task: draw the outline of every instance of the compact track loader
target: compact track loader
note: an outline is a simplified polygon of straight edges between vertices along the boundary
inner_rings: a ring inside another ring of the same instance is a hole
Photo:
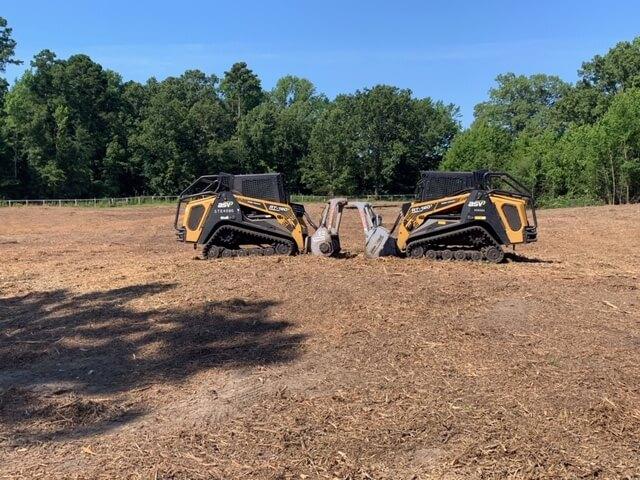
[[[221,173],[200,177],[184,190],[179,197],[174,223],[179,241],[191,243],[196,247],[201,244],[203,257],[210,258],[256,255],[291,255],[309,251],[309,238],[305,220],[310,221],[303,205],[289,202],[289,198],[285,190],[283,175],[278,173],[235,175]]]
[[[537,241],[537,223],[533,196],[523,185],[507,173],[482,171],[470,172],[456,172],[422,171],[415,201],[403,204],[398,218],[390,231],[381,226],[381,218],[374,213],[370,204],[357,202],[365,231],[367,256],[374,257],[394,254],[388,243],[395,244],[397,254],[415,258],[425,257],[436,260],[485,260],[497,263],[504,259],[503,247]],[[391,236],[397,225],[398,229],[396,237]]]

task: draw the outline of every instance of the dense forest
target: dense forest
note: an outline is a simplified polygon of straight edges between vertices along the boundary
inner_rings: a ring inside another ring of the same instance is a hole
[[[621,203],[640,200],[640,38],[620,44],[582,64],[575,85],[546,74],[524,76],[507,73],[498,76],[487,101],[476,105],[473,124],[466,130],[460,129],[458,107],[428,98],[415,98],[410,90],[382,85],[329,99],[317,92],[310,80],[284,75],[270,92],[263,89],[258,76],[243,61],[233,65],[220,77],[193,69],[161,81],[151,78],[144,84],[126,80],[80,53],[63,60],[47,49],[35,55],[25,73],[11,86],[2,77],[7,65],[21,63],[15,56],[16,42],[5,19],[0,17],[0,198],[49,198],[175,194],[199,174],[227,171],[232,173],[276,171],[285,172],[290,191],[326,194],[401,193],[412,191],[420,169],[489,169],[510,171],[531,186],[538,198],[573,201]]]

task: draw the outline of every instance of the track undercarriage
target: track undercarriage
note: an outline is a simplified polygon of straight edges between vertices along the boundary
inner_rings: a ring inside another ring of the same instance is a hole
[[[411,241],[407,246],[406,255],[411,258],[419,258],[423,257],[433,260],[443,260],[488,261],[494,263],[500,263],[504,258],[504,252],[502,247],[483,227],[473,226],[454,231]]]
[[[203,257],[208,259],[251,256],[263,256],[282,255],[287,256],[296,253],[297,249],[295,242],[291,240],[277,236],[234,225],[227,224],[219,227],[212,235],[210,239],[204,246],[202,252]]]

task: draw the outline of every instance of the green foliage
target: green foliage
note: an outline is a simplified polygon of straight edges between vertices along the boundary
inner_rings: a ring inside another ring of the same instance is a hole
[[[582,125],[595,123],[606,111],[608,107],[610,99],[605,93],[588,85],[584,82],[580,82],[574,87],[570,88],[562,98],[557,102],[554,114],[555,119],[566,128],[567,125],[574,124]]]
[[[303,177],[309,187],[315,190],[328,186],[324,191],[343,193],[357,191],[377,194],[390,191],[401,192],[412,189],[419,175],[419,170],[430,168],[438,165],[444,152],[458,129],[455,117],[457,111],[454,107],[427,99],[419,100],[413,98],[410,91],[382,85],[350,95],[340,95],[321,117],[311,133],[311,150],[309,158],[303,163]],[[355,177],[346,182],[342,180],[346,176]],[[337,180],[332,179],[332,175],[337,175]]]
[[[490,100],[476,105],[475,110],[476,119],[486,122],[491,125],[501,128],[514,135],[531,126],[546,127],[552,123],[553,117],[551,113],[556,102],[564,96],[569,89],[569,85],[556,76],[550,76],[542,74],[533,75],[529,77],[509,73],[500,75],[496,78],[497,86],[489,91]]]
[[[493,125],[484,120],[478,120],[468,129],[457,136],[450,149],[446,152],[444,160],[441,165],[442,170],[476,170],[480,169],[495,170],[502,170],[506,168],[511,156],[513,147],[511,135],[504,129]]]
[[[170,77],[161,82],[150,80],[146,86],[146,100],[143,108],[143,118],[129,139],[134,163],[141,167],[150,192],[160,194],[172,194],[188,185],[196,176],[225,169],[229,166],[224,155],[224,143],[230,140],[233,130],[233,120],[231,115],[225,108],[218,94],[217,87],[218,79],[214,76],[208,76],[199,71],[188,71],[179,77]]]
[[[591,197],[577,197],[565,196],[551,197],[545,196],[537,199],[536,203],[538,207],[547,209],[550,208],[560,208],[583,207],[599,205],[604,205],[604,202],[598,199]]]
[[[240,120],[242,116],[255,107],[261,102],[263,95],[260,79],[250,70],[245,62],[238,62],[233,65],[230,70],[226,72],[220,86],[227,106],[234,116],[236,121]]]
[[[640,36],[630,42],[621,42],[612,48],[605,56],[595,55],[591,61],[583,63],[579,73],[584,84],[607,94],[615,94],[627,88],[640,88]]]
[[[6,123],[6,117],[3,108],[5,101],[5,97],[8,91],[8,82],[0,75],[0,193],[15,189],[18,184],[17,173],[16,169],[17,163],[11,159],[11,152],[5,135]],[[7,20],[0,16],[0,74],[5,73],[7,64],[19,64],[23,63],[15,58],[15,51],[16,43],[12,36],[12,30],[8,25]]]
[[[8,27],[8,23],[6,19],[0,16],[0,73],[5,73],[7,64],[21,64],[22,62],[14,58],[15,54],[16,41],[12,37],[12,29]]]
[[[324,110],[315,124],[312,131],[309,145],[310,153],[302,162],[301,168],[303,182],[314,192],[324,194],[352,194],[357,191],[358,186],[355,156],[352,147],[356,141],[356,133],[350,126],[351,121],[350,112],[353,99],[345,96],[339,98]]]
[[[606,197],[610,203],[627,203],[632,199],[637,201],[640,197],[640,89],[628,89],[615,96],[609,109],[596,126],[597,130],[597,139],[594,146],[596,150],[596,170],[601,181],[599,183],[601,197]]]
[[[6,119],[4,132],[17,163],[18,179],[24,193],[34,193],[39,196],[56,196],[65,195],[84,196],[96,192],[101,193],[105,174],[104,160],[108,143],[112,140],[113,129],[110,119],[118,113],[117,94],[113,89],[112,75],[85,55],[75,55],[66,60],[59,60],[50,51],[44,51],[37,55],[32,63],[33,69],[27,72],[7,95],[5,105]]]
[[[306,79],[288,75],[278,80],[276,85],[270,94],[271,100],[277,105],[284,108],[295,104],[306,103],[322,103],[326,101],[325,97],[317,95],[315,87],[312,82]]]
[[[622,203],[640,200],[640,37],[630,42],[621,42],[603,56],[597,55],[581,66],[579,83],[571,87],[554,77],[539,75],[526,77],[509,74],[498,76],[498,86],[490,91],[490,100],[476,106],[476,120],[469,129],[456,137],[441,166],[445,169],[502,168],[512,172],[525,180],[545,204],[552,204],[559,198],[562,204],[585,201],[615,203]]]

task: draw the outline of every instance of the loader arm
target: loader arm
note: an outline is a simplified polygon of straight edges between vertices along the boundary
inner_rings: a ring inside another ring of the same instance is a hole
[[[235,194],[235,198],[241,206],[245,206],[275,218],[279,224],[290,232],[300,252],[304,251],[305,246],[306,226],[297,216],[290,205],[272,201],[252,198]]]

